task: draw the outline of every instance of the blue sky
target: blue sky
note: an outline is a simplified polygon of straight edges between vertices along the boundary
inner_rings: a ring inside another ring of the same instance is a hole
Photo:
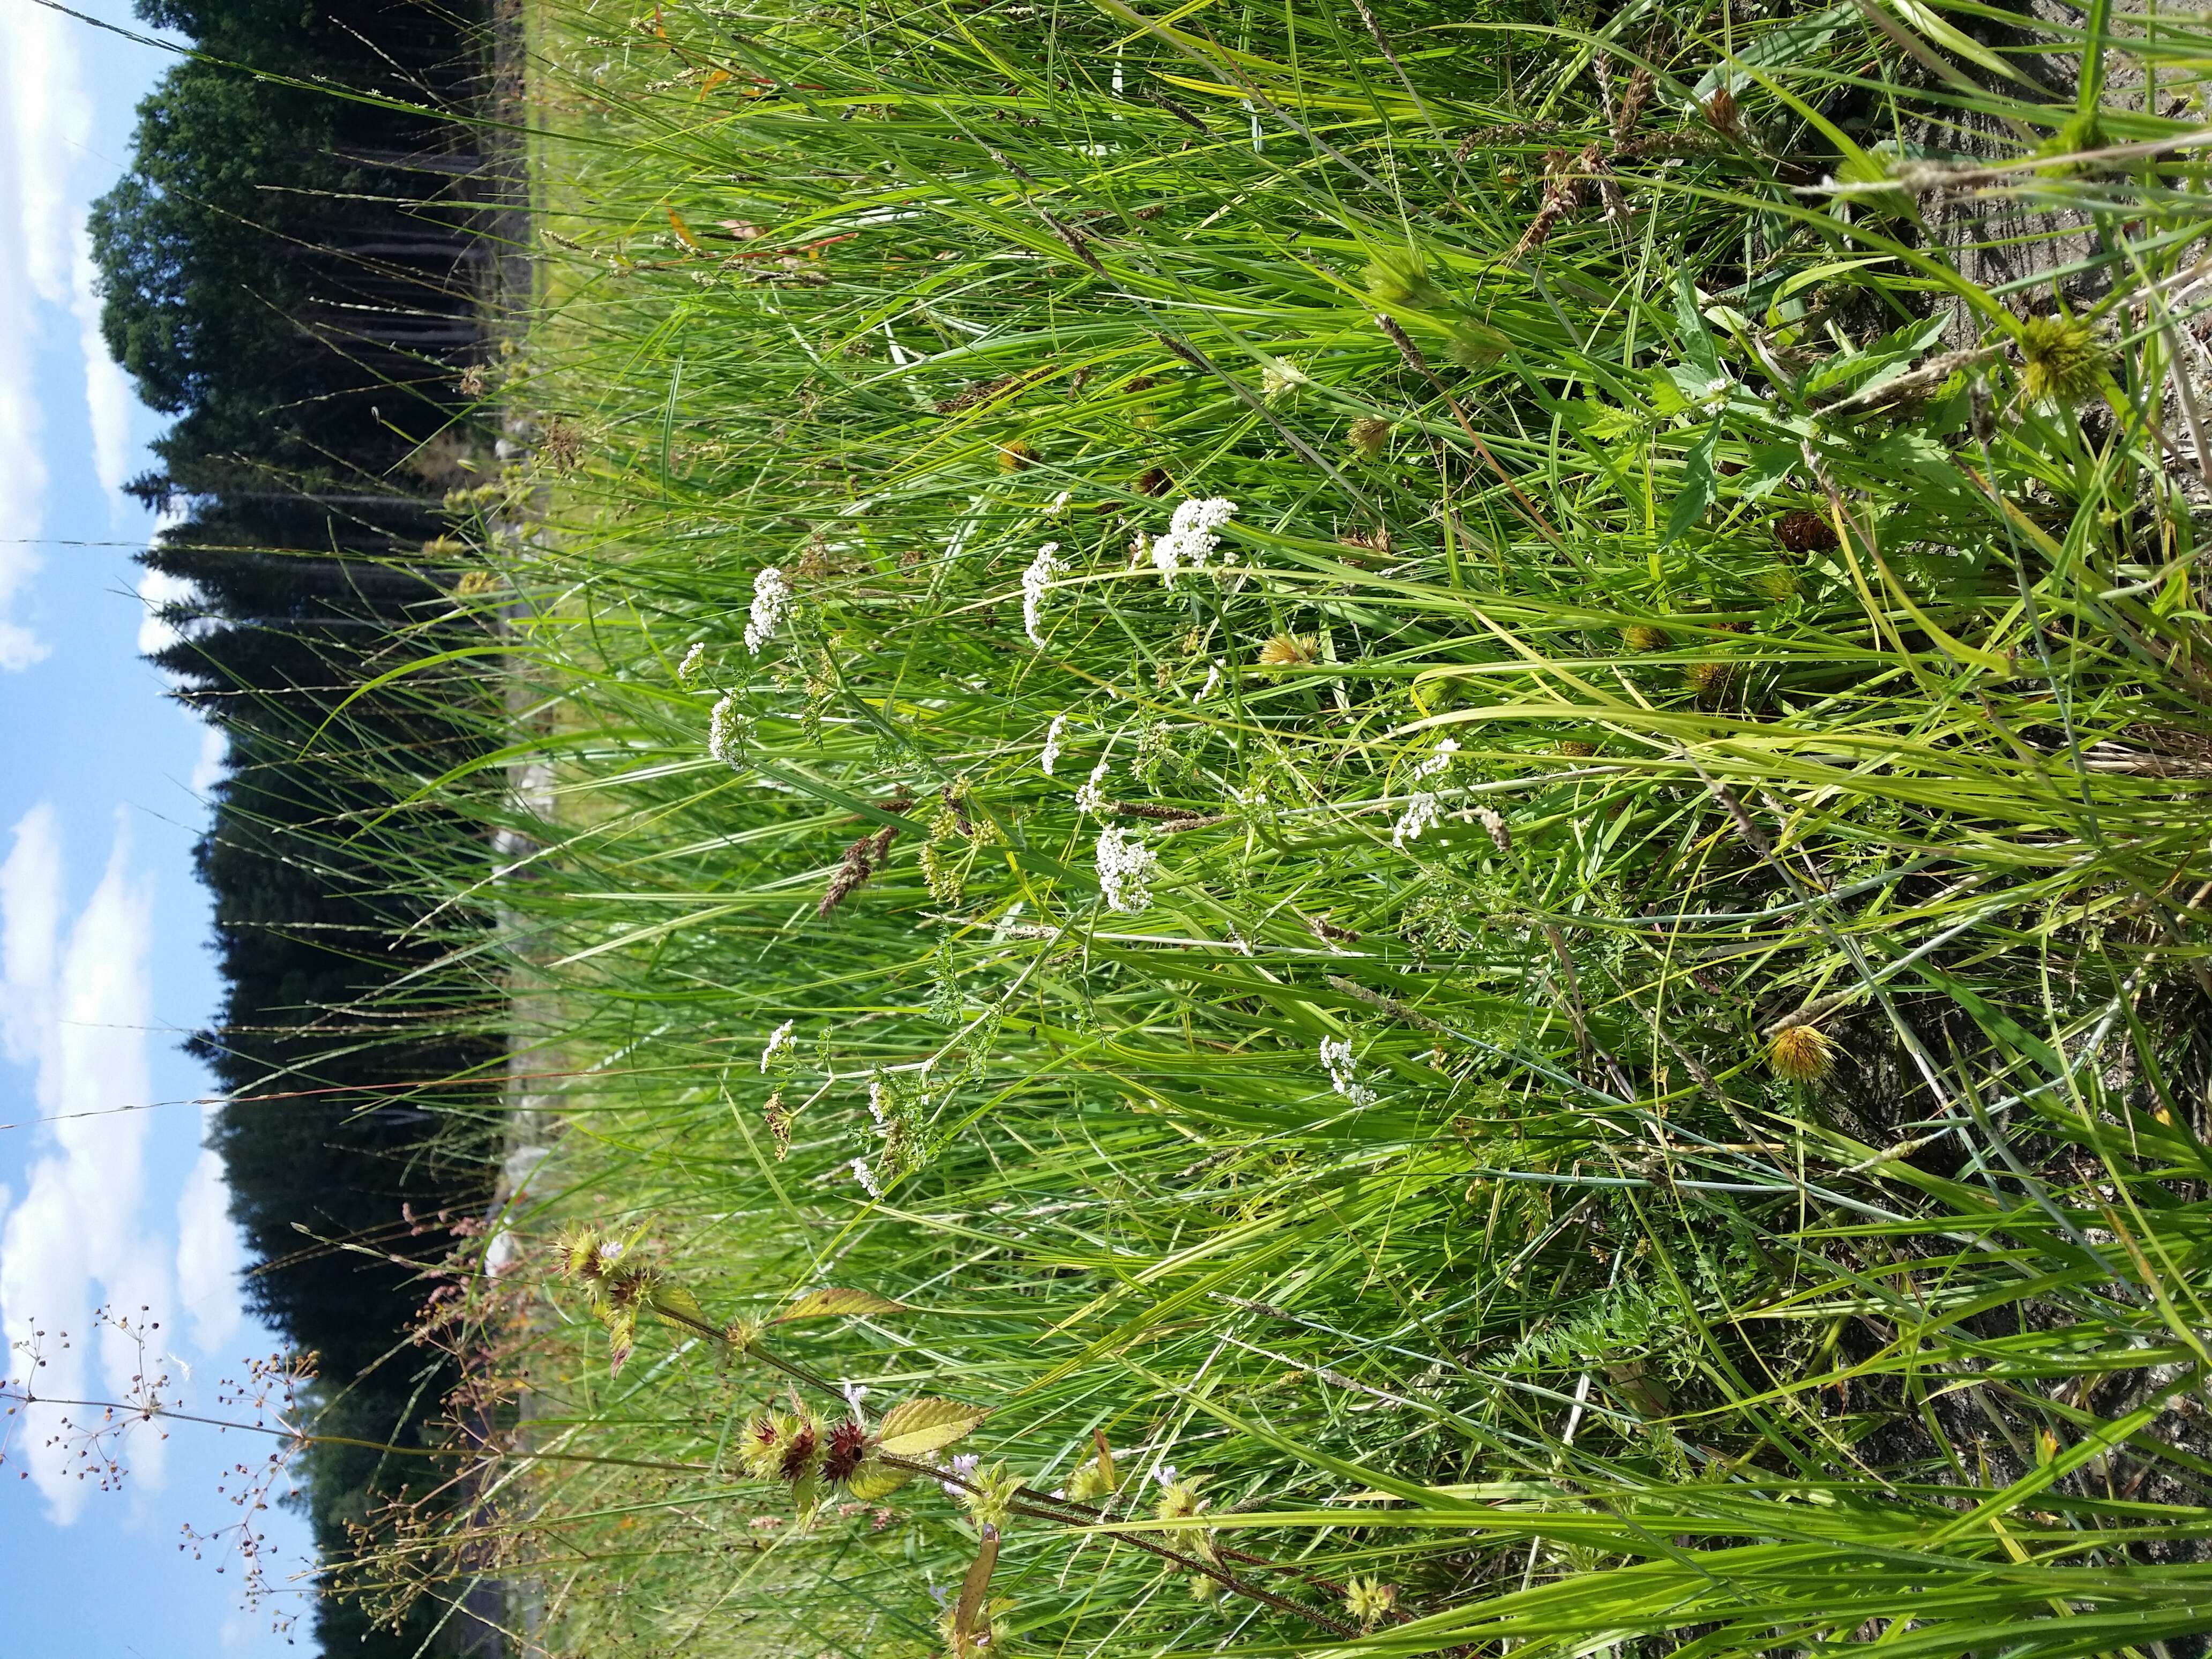
[[[218,1415],[218,1389],[276,1344],[240,1308],[239,1242],[226,1217],[219,1163],[200,1146],[207,1077],[177,1046],[216,1006],[207,905],[190,868],[218,749],[139,656],[156,639],[131,556],[154,526],[118,487],[148,464],[142,446],[159,428],[100,348],[83,212],[122,169],[136,104],[171,59],[22,0],[0,0],[0,1299],[12,1376],[23,1380],[38,1331],[40,1394],[111,1399],[127,1393],[142,1359],[137,1343],[93,1322],[103,1304],[158,1325],[143,1354],[180,1407]],[[0,1425],[0,1620],[9,1651],[33,1659],[185,1659],[296,1652],[239,1601],[240,1566],[222,1537],[197,1562],[178,1547],[184,1526],[216,1533],[238,1518],[219,1486],[229,1465],[267,1454],[207,1428],[134,1426],[122,1439],[119,1487],[76,1479],[52,1407]],[[281,1580],[299,1571],[305,1528],[276,1507],[263,1514]],[[119,0],[75,0],[80,9],[131,23]]]

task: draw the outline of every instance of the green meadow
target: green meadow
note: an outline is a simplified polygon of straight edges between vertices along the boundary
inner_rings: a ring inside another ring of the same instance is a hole
[[[2212,1162],[2203,1140],[2212,1054],[2212,667],[2203,546],[2212,495],[2203,18],[2159,5],[1373,3],[548,3],[526,20],[538,292],[483,392],[521,455],[459,505],[470,568],[455,592],[509,687],[465,764],[401,781],[501,836],[495,868],[426,855],[411,875],[464,929],[450,961],[514,1011],[508,1143],[550,1149],[506,1203],[500,1260],[466,1297],[471,1384],[495,1431],[465,1502],[358,1569],[379,1595],[501,1585],[517,1648],[560,1656],[1662,1655],[2193,1656],[2212,1630]]]

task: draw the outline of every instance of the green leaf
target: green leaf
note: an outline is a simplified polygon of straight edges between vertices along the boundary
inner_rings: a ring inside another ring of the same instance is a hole
[[[771,1322],[779,1323],[804,1319],[845,1317],[912,1311],[907,1305],[866,1290],[828,1287],[806,1293]]]
[[[916,1456],[953,1444],[974,1431],[988,1414],[983,1409],[954,1401],[928,1398],[902,1402],[886,1413],[879,1428],[878,1444],[883,1451],[895,1455]]]
[[[682,1286],[665,1286],[656,1291],[650,1300],[653,1310],[672,1322],[703,1332],[711,1332],[717,1329],[708,1320],[693,1293]]]
[[[1683,487],[1677,495],[1660,544],[1662,548],[1674,541],[1704,515],[1717,497],[1714,459],[1723,422],[1716,419],[1690,451],[1686,461]]]
[[[912,1477],[909,1471],[890,1467],[872,1455],[864,1460],[845,1484],[851,1498],[863,1502],[873,1502],[890,1495],[903,1486]]]

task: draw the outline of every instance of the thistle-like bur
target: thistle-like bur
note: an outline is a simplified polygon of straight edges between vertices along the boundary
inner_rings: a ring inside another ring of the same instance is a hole
[[[1833,525],[1826,515],[1809,510],[1800,510],[1788,514],[1776,522],[1775,532],[1778,543],[1785,550],[1796,555],[1833,550],[1840,544]]]
[[[1807,1085],[1825,1079],[1833,1070],[1835,1060],[1833,1043],[1816,1027],[1807,1023],[1785,1029],[1774,1037],[1768,1050],[1768,1063],[1774,1074],[1786,1081]]]
[[[2022,326],[2019,343],[2023,361],[2022,385],[2030,398],[2069,408],[2086,403],[2098,394],[2108,373],[2108,353],[2087,320],[2061,314],[2029,319]]]
[[[1646,652],[1666,649],[1672,642],[1670,635],[1662,629],[1652,624],[1638,623],[1626,626],[1620,630],[1623,641],[1632,651]]]

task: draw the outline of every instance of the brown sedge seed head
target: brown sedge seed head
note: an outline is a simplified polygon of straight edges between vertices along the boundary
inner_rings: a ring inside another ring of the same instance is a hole
[[[1839,544],[1833,525],[1825,514],[1802,509],[1785,515],[1775,526],[1776,538],[1785,550],[1798,555],[1835,549]]]

